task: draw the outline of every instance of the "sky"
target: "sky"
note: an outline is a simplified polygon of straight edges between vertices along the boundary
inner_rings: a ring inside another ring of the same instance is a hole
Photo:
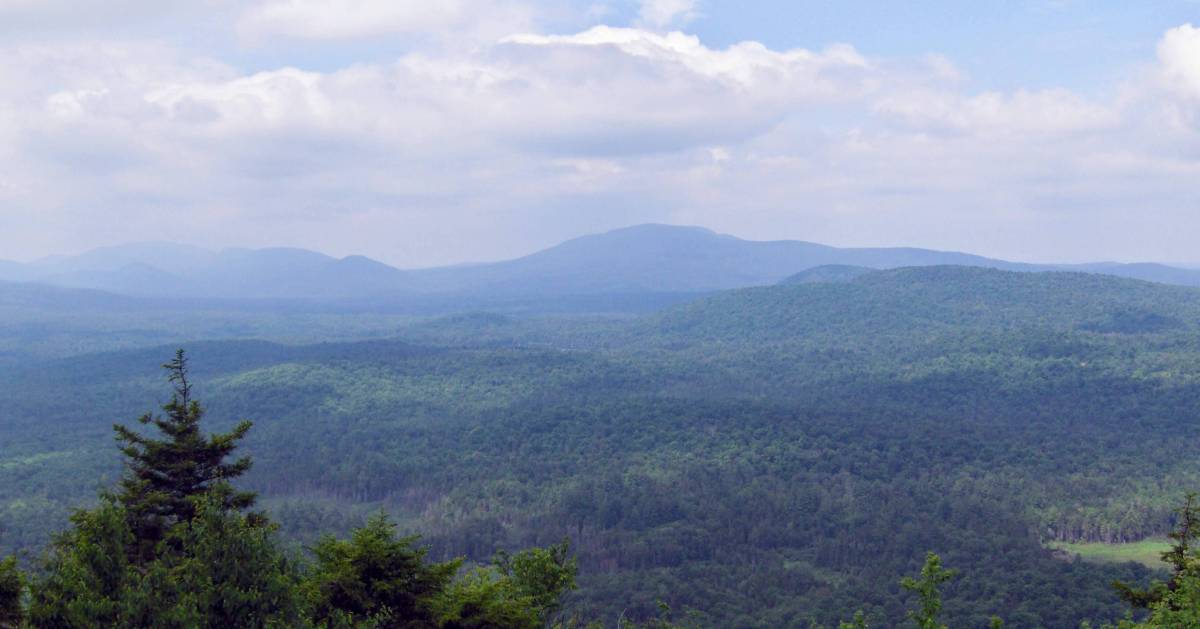
[[[581,235],[647,222],[696,225],[754,240],[799,239],[840,246],[919,246],[1036,262],[1136,261],[1200,265],[1200,1],[1011,0],[1006,2],[809,0],[439,0],[0,0],[0,258],[21,261],[126,242],[169,241],[212,247],[296,246],[340,256],[360,253],[403,268],[511,258]]]

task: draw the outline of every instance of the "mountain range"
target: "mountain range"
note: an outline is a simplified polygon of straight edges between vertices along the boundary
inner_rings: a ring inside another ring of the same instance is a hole
[[[483,301],[613,295],[654,295],[694,293],[772,284],[787,280],[809,282],[844,275],[849,267],[884,269],[914,266],[954,265],[1028,272],[1066,270],[1104,274],[1177,285],[1200,286],[1200,271],[1148,263],[1126,264],[1104,262],[1078,265],[1026,264],[961,253],[912,248],[840,248],[802,241],[749,241],[697,227],[645,224],[577,238],[523,257],[499,262],[405,271],[362,256],[336,258],[304,249],[284,248],[212,250],[170,243],[142,243],[96,249],[77,256],[54,256],[30,263],[0,262],[0,281],[35,283],[61,287],[89,289],[135,297],[324,302],[346,301],[365,305],[420,300]],[[793,277],[831,264],[839,267]]]

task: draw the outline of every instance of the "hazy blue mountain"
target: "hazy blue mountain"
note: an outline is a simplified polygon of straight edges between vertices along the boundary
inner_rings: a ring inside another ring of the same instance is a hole
[[[20,263],[4,260],[0,260],[0,281],[17,281],[25,279],[26,267]]]
[[[820,283],[835,283],[846,282],[877,270],[868,267],[849,265],[823,265],[805,270],[783,279],[778,284],[782,285]]]
[[[1174,267],[1153,263],[1097,263],[1091,264],[1074,265],[1062,267],[1066,269],[1094,273],[1098,273],[1167,284],[1190,286],[1200,286],[1200,271]]]
[[[1076,270],[1181,285],[1200,285],[1200,271],[1150,264],[1038,265],[994,259],[965,253],[912,248],[839,248],[802,241],[749,241],[697,227],[647,224],[577,238],[524,257],[496,263],[409,272],[409,289],[418,292],[525,295],[552,295],[657,292],[702,292],[774,284],[800,272],[822,266],[857,267],[867,269],[888,269],[915,266],[969,266],[1014,271]]]
[[[215,252],[195,247],[165,243],[140,243],[130,245],[97,249],[78,256],[55,256],[24,265],[0,266],[0,279],[31,281],[68,287],[89,288],[136,296],[241,299],[331,300],[396,291],[402,287],[404,272],[361,256],[339,259],[307,250],[291,248],[231,249]]]
[[[334,299],[393,292],[403,287],[404,272],[361,256],[339,259],[303,249],[287,248],[256,249],[237,249],[223,251],[213,264],[198,269],[188,276],[199,295],[239,298],[306,299],[313,300]]]
[[[0,308],[24,308],[51,310],[72,311],[105,310],[131,310],[140,303],[137,299],[96,290],[64,287],[28,282],[13,282],[0,280]]]
[[[145,263],[133,262],[116,268],[78,268],[74,270],[51,273],[35,271],[28,276],[37,282],[65,287],[91,289],[127,295],[162,296],[172,296],[184,294],[182,278]]]
[[[801,270],[823,265],[844,264],[880,268],[921,265],[949,264],[1017,269],[1023,266],[966,254],[905,248],[889,249],[843,249],[801,241],[750,241],[696,227],[646,224],[573,239],[545,250],[515,260],[463,268],[435,269],[413,273],[421,290],[487,291],[491,292],[585,294],[613,292],[678,291],[696,292],[772,284]]]
[[[337,303],[357,309],[392,308],[447,310],[499,307],[518,310],[546,300],[587,297],[581,304],[596,302],[595,295],[621,295],[621,303],[637,302],[637,295],[678,295],[774,284],[807,270],[827,266],[885,269],[914,266],[955,265],[1018,271],[1073,270],[1200,287],[1200,271],[1151,264],[1036,265],[1011,262],[962,253],[910,248],[839,248],[802,241],[749,241],[692,226],[641,225],[573,239],[524,257],[501,262],[406,271],[360,256],[336,258],[308,250],[289,248],[208,250],[166,243],[146,243],[99,249],[77,256],[56,256],[28,264],[0,264],[0,280],[32,281],[140,296],[275,300]],[[834,271],[828,269],[806,276],[809,280]]]
[[[110,271],[115,272],[128,267],[142,265],[158,269],[166,273],[179,274],[213,263],[219,254],[200,247],[168,242],[145,242],[97,248],[75,256],[49,256],[26,265],[30,271],[42,276],[59,276],[82,272]]]

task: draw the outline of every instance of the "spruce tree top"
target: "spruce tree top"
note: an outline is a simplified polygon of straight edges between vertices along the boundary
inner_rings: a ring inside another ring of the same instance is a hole
[[[201,432],[199,424],[204,415],[204,408],[191,396],[192,386],[188,376],[188,362],[184,350],[180,349],[171,361],[163,365],[174,388],[171,400],[162,407],[163,417],[148,413],[138,419],[141,424],[155,426],[164,438],[154,438],[120,425],[114,425],[121,452],[125,455],[126,472],[120,482],[117,498],[128,511],[131,525],[138,539],[146,541],[149,549],[164,537],[166,530],[176,523],[189,521],[196,513],[194,500],[246,472],[252,466],[249,456],[227,461],[251,426],[251,422],[243,421],[228,433],[207,435]],[[255,503],[255,493],[228,490],[226,486],[219,494],[226,509],[239,510],[248,508]]]

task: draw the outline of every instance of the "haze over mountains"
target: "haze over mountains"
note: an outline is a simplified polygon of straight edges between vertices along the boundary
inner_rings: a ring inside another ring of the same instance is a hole
[[[196,247],[166,243],[143,243],[97,249],[77,256],[56,256],[30,263],[0,262],[0,281],[37,283],[60,287],[89,289],[142,298],[182,297],[229,300],[273,300],[377,302],[419,297],[448,300],[553,298],[570,296],[686,294],[777,283],[797,274],[828,265],[869,269],[886,269],[911,266],[956,265],[1019,271],[1071,270],[1098,273],[1178,285],[1200,286],[1200,271],[1153,264],[1098,263],[1078,265],[1040,265],[1006,261],[962,253],[910,248],[840,248],[802,241],[749,241],[695,227],[647,224],[577,238],[527,256],[501,262],[416,270],[401,270],[359,255],[338,259],[316,252],[296,248],[230,249],[216,252]],[[844,269],[810,273],[795,281],[814,281],[848,272]]]

